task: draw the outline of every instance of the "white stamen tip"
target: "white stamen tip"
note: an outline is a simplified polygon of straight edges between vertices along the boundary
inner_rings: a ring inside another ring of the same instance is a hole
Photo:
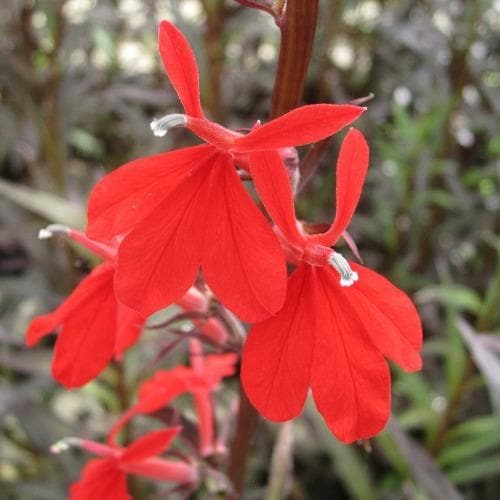
[[[54,454],[58,454],[64,451],[66,451],[72,447],[80,447],[82,442],[81,438],[71,437],[67,437],[57,442],[50,447],[50,452]]]
[[[352,270],[349,265],[348,261],[340,254],[334,251],[330,256],[328,260],[330,265],[339,273],[340,277],[340,285],[343,287],[348,287],[352,286],[355,282],[359,280],[358,273]]]
[[[53,236],[53,233],[45,228],[39,230],[38,237],[40,240],[49,239]]]
[[[352,276],[351,277],[347,279],[343,277],[341,277],[340,281],[340,285],[343,287],[349,287],[353,285],[359,278],[357,273],[356,272],[352,272]]]
[[[187,119],[185,115],[181,114],[171,114],[158,118],[154,118],[150,124],[150,127],[156,137],[164,137],[167,133],[170,128],[177,127],[182,127],[186,125]]]
[[[39,240],[49,239],[56,234],[60,234],[67,235],[69,234],[69,228],[63,225],[59,224],[51,224],[46,227],[40,230],[38,236]]]

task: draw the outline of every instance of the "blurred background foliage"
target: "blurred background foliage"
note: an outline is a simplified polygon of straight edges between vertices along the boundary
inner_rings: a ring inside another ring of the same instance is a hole
[[[344,102],[374,93],[360,124],[372,147],[371,169],[361,205],[350,227],[365,262],[409,292],[417,303],[425,325],[424,370],[410,375],[394,370],[393,419],[383,434],[370,442],[346,447],[331,437],[316,413],[308,408],[292,426],[260,425],[252,453],[248,481],[248,498],[334,499],[495,499],[500,492],[500,191],[500,2],[496,0],[321,0],[318,30],[304,98],[305,102]],[[0,322],[0,497],[11,499],[64,499],[67,485],[76,479],[84,457],[74,453],[49,457],[48,445],[70,434],[100,439],[123,406],[127,406],[141,368],[152,359],[160,341],[156,335],[148,336],[127,358],[125,375],[121,364],[110,368],[96,381],[77,391],[64,391],[50,380],[51,341],[29,352],[23,345],[23,333],[30,318],[55,306],[93,264],[84,253],[62,241],[38,242],[37,229],[52,221],[84,228],[86,195],[100,176],[131,159],[195,142],[191,134],[177,129],[161,140],[149,133],[151,117],[181,108],[163,72],[156,51],[156,25],[161,18],[171,18],[191,40],[201,68],[202,98],[207,114],[233,128],[246,128],[268,115],[280,34],[271,17],[230,0],[3,0],[0,6]],[[311,222],[328,222],[332,212],[333,164],[340,144],[337,137],[320,163],[318,171],[298,197],[299,216]],[[144,492],[136,498],[161,498]],[[128,383],[128,392],[115,390]]]

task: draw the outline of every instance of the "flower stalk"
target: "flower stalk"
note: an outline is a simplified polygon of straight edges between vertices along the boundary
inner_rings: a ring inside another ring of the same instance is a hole
[[[272,97],[270,118],[275,118],[295,108],[300,102],[302,98],[307,71],[309,65],[317,23],[318,0],[312,0],[305,2],[301,0],[288,0],[281,26],[281,44],[276,77]],[[259,415],[248,399],[240,385],[240,396],[236,432],[231,448],[228,474],[237,495],[241,495],[244,486],[247,455],[250,446],[259,420]]]

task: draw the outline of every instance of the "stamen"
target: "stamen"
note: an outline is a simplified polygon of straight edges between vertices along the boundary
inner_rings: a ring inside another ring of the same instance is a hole
[[[328,258],[329,263],[340,275],[340,285],[343,287],[348,287],[353,285],[359,278],[357,272],[353,271],[350,267],[348,262],[340,253],[334,252]]]
[[[152,122],[150,123],[150,127],[156,137],[164,137],[167,133],[170,128],[177,127],[184,127],[187,123],[187,119],[185,115],[181,114],[170,114],[159,118],[154,118]]]
[[[66,226],[59,224],[51,224],[46,227],[40,230],[38,236],[39,240],[49,239],[56,234],[69,235],[70,229]]]
[[[64,451],[66,451],[72,447],[81,447],[82,441],[80,438],[72,437],[67,437],[57,442],[50,447],[50,452],[54,454],[58,454]]]

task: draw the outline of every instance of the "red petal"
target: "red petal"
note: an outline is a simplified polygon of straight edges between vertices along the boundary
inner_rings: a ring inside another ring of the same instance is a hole
[[[228,353],[224,354],[213,354],[205,357],[203,365],[203,379],[211,386],[210,389],[216,388],[220,383],[223,378],[228,377],[234,374],[236,370],[236,364],[238,360],[238,356],[233,353]]]
[[[158,410],[167,405],[174,399],[184,393],[195,390],[209,389],[209,384],[196,374],[191,369],[184,366],[178,366],[173,369],[168,371],[159,371],[150,379],[144,382],[139,389],[138,394],[138,401],[122,415],[119,419],[113,426],[108,436],[107,443],[114,443],[116,437],[124,425],[132,418],[136,415],[151,413]]]
[[[151,432],[141,437],[127,447],[120,459],[121,462],[138,462],[150,457],[160,454],[163,451],[169,446],[171,442],[180,431],[179,427]]]
[[[289,179],[282,161],[277,151],[267,151],[265,152],[256,152],[249,154],[250,169],[255,187],[266,209],[274,223],[276,224],[290,244],[294,244],[300,248],[305,241],[305,239],[297,229],[293,197]]]
[[[117,272],[115,282],[115,288],[118,299],[125,304],[138,311],[145,317],[182,297],[194,282],[200,265],[205,230],[206,224],[205,212],[210,204],[208,198],[207,174],[203,168],[199,169],[186,179],[147,217],[130,232],[119,247]]]
[[[176,91],[180,99],[187,114],[195,117],[202,118],[204,117],[200,102],[199,79],[198,71],[195,58],[192,50],[188,42],[182,33],[173,25],[166,21],[161,21],[159,28],[159,49],[165,70],[171,83]]]
[[[253,130],[248,134],[236,140],[234,150],[241,153],[255,151],[270,150],[313,143],[326,137],[330,136],[358,118],[366,109],[365,108],[349,105],[315,104],[301,107],[293,110]]]
[[[115,356],[119,356],[127,349],[136,343],[141,333],[144,322],[144,318],[136,311],[118,302],[117,305],[117,323],[115,341],[114,352]]]
[[[83,307],[86,302],[91,301],[95,286],[99,287],[102,273],[106,275],[110,268],[108,264],[99,266],[83,280],[79,284],[60,306],[52,312],[48,314],[36,317],[30,324],[26,333],[26,342],[28,346],[32,346],[39,342],[40,339],[49,334],[54,332],[57,327],[61,326],[67,317],[71,315],[75,311]]]
[[[321,235],[313,236],[311,240],[326,246],[334,245],[347,227],[354,213],[360,198],[369,162],[369,148],[362,134],[357,130],[351,127],[342,144],[337,164],[336,181],[336,212],[335,219],[329,230]]]
[[[152,210],[162,202],[175,187],[193,171],[213,148],[207,145],[200,145],[139,159],[128,163],[108,174],[95,186],[91,193],[89,201],[87,234],[91,238],[103,241],[110,241],[113,236],[125,233],[150,214]]]
[[[254,406],[266,417],[274,421],[283,421],[288,420],[300,414],[306,398],[310,380],[311,363],[314,345],[314,332],[317,314],[313,271],[310,266],[303,264],[294,271],[289,280],[287,296],[282,310],[275,316],[262,323],[256,325],[251,329],[243,350],[241,373],[242,381],[246,394]]]
[[[372,344],[359,320],[347,301],[338,291],[337,283],[338,277],[332,269],[322,268],[317,270],[318,276],[318,308],[319,316],[316,325],[316,342],[312,367],[311,382],[315,403],[331,431],[337,438],[346,443],[371,437],[383,429],[388,419],[390,411],[390,376],[387,364],[383,357]]]
[[[422,327],[418,313],[410,298],[381,275],[361,265],[350,262],[350,266],[359,274],[359,280],[351,287],[338,287],[356,312],[359,319],[364,325],[373,343],[383,354],[408,371],[415,371],[421,369],[422,363],[419,353],[422,343]]]
[[[95,378],[106,366],[112,357],[115,342],[116,322],[116,301],[113,291],[113,266],[102,264],[85,281],[85,292],[88,298],[64,320],[63,327],[56,342],[52,367],[53,376],[59,382],[69,388],[78,387]]]
[[[131,500],[132,497],[128,494],[125,473],[118,469],[116,461],[107,459],[95,459],[88,462],[83,470],[79,481],[70,487],[70,500]]]
[[[277,312],[283,304],[286,288],[286,271],[285,258],[277,238],[265,218],[255,205],[239,179],[230,156],[220,156],[220,164],[213,165],[210,182],[210,202],[207,206],[205,212],[207,230],[202,263],[203,274],[208,284],[222,303],[245,321],[252,322],[262,320]]]
[[[44,315],[38,316],[31,321],[26,332],[26,344],[31,347],[37,344],[41,338],[54,332],[55,329],[62,324],[64,315],[60,312],[60,307],[52,312]],[[66,302],[70,299],[68,298],[65,302]]]

